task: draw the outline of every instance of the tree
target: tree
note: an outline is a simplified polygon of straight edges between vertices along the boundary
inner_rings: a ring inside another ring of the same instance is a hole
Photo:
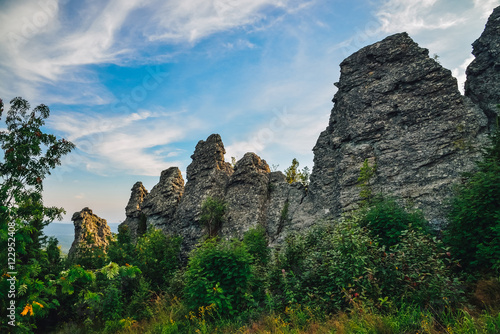
[[[298,168],[300,164],[296,158],[295,157],[292,161],[292,165],[285,170],[285,174],[287,182],[290,183],[298,182],[302,183],[307,189],[307,187],[309,183],[309,178],[310,174],[309,169],[307,166],[302,169],[302,171]]]
[[[7,269],[12,272],[16,272],[16,284],[19,288],[16,297],[16,315],[26,315],[16,319],[19,328],[30,329],[36,327],[31,317],[43,316],[49,308],[55,307],[55,302],[47,297],[53,293],[49,283],[45,284],[43,280],[41,266],[53,254],[41,249],[45,241],[42,229],[56,218],[60,218],[64,210],[56,207],[44,207],[42,197],[43,181],[53,168],[61,164],[61,157],[71,151],[76,146],[64,139],[57,139],[55,135],[44,133],[42,129],[50,113],[49,107],[42,104],[30,111],[30,104],[19,96],[10,101],[11,106],[5,117],[6,130],[0,131],[0,146],[3,152],[0,162],[0,237],[3,250],[6,243],[13,244],[12,250],[15,257],[15,263]],[[0,279],[0,302],[3,313],[9,300],[4,295],[8,284],[5,273]],[[7,264],[7,253],[3,251],[0,257],[3,265]],[[0,119],[4,114],[3,103],[0,99]]]

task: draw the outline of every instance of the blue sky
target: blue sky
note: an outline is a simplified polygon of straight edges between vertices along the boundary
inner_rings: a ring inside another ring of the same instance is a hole
[[[471,44],[481,33],[491,11],[500,4],[499,0],[139,0],[0,0],[0,96],[5,102],[18,95],[28,99],[33,106],[42,103],[49,105],[51,113],[46,130],[73,141],[78,147],[44,183],[45,204],[65,207],[68,213],[64,220],[69,222],[72,213],[88,206],[97,214],[111,222],[122,222],[132,185],[141,180],[149,190],[158,182],[161,170],[177,165],[184,173],[197,142],[215,132],[221,135],[227,151],[226,160],[242,157],[245,152],[254,152],[282,171],[296,158],[305,166],[312,168],[312,151],[319,134],[327,125],[339,72],[339,63],[352,52],[394,33],[405,31],[417,42],[439,56],[441,64],[452,71],[462,88],[465,68],[471,60]]]

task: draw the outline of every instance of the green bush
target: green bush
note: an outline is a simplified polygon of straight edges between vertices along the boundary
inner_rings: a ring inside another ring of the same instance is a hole
[[[397,203],[396,199],[380,197],[374,200],[372,205],[365,209],[362,215],[360,222],[360,226],[367,226],[372,236],[378,238],[382,244],[388,247],[396,245],[399,241],[403,231],[410,229],[418,229],[424,231],[428,231],[428,224],[421,211],[411,211]]]
[[[297,303],[321,307],[327,311],[335,311],[345,309],[357,298],[363,299],[372,305],[381,308],[391,304],[397,306],[407,303],[414,303],[424,306],[441,307],[444,302],[449,303],[457,301],[462,292],[457,280],[452,278],[450,268],[452,264],[440,242],[416,230],[401,232],[401,240],[392,248],[388,249],[365,227],[361,227],[358,223],[359,217],[347,221],[323,224],[314,228],[306,234],[289,237],[275,259],[270,268],[270,287],[274,297],[275,304],[279,307]]]
[[[261,226],[260,226],[246,232],[244,235],[243,242],[246,246],[250,255],[252,255],[254,259],[254,263],[258,264],[265,265],[269,262],[270,256],[270,250],[268,247],[268,243],[266,235],[266,230]]]
[[[184,293],[188,307],[193,310],[214,304],[218,312],[222,315],[233,315],[243,310],[247,304],[250,285],[252,278],[252,272],[251,268],[252,258],[247,249],[241,242],[235,241],[225,241],[212,238],[207,240],[191,253],[186,273],[186,284]]]
[[[128,226],[124,225],[120,225],[118,228],[118,233],[116,238],[110,240],[107,254],[110,261],[116,263],[120,265],[131,264],[137,265],[137,254],[136,247],[132,243]]]
[[[152,288],[156,291],[160,291],[166,289],[169,285],[169,281],[180,266],[180,250],[182,238],[178,236],[168,236],[158,229],[151,229],[139,239],[136,246],[137,256],[137,260],[136,264],[141,270],[145,278],[151,282]]]
[[[477,171],[465,175],[466,181],[458,187],[457,192],[452,200],[448,228],[445,234],[445,241],[451,246],[453,255],[460,260],[464,269],[470,273],[488,272],[500,269],[500,243],[497,239],[500,235],[500,127],[490,136],[491,144],[484,152],[482,161],[478,163]]]

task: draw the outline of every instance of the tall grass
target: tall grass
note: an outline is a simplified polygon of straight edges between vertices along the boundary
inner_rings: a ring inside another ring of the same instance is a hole
[[[276,334],[396,334],[402,333],[415,334],[467,334],[471,333],[486,334],[500,334],[500,314],[498,310],[489,309],[475,312],[470,309],[465,308],[453,310],[446,309],[440,312],[430,309],[422,309],[418,306],[412,305],[404,305],[397,309],[390,309],[383,312],[368,306],[360,300],[352,303],[349,311],[326,316],[316,309],[299,305],[290,305],[282,312],[252,312],[230,319],[221,316],[214,306],[202,307],[196,312],[189,312],[180,299],[161,295],[155,302],[155,316],[147,321],[131,323],[118,333],[125,334],[137,333],[158,334],[183,333],[192,334],[240,333],[245,334],[261,333]]]

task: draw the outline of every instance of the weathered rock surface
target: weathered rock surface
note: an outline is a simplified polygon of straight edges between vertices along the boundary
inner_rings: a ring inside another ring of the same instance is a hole
[[[303,202],[306,197],[306,188],[300,183],[296,182],[291,184],[287,183],[285,175],[281,172],[272,172],[269,176],[269,192],[267,206],[266,225],[267,234],[269,238],[270,244],[275,245],[283,241],[287,234],[291,232],[296,232],[296,228],[299,224],[292,224],[292,221],[297,222],[297,213],[302,208]]]
[[[497,7],[490,16],[488,20],[483,33],[473,44],[473,54],[475,58],[468,67],[466,72],[467,76],[467,80],[465,86],[465,95],[469,97],[482,108],[488,117],[490,122],[490,126],[494,126],[496,116],[498,113],[497,105],[500,104],[500,7]]]
[[[246,153],[243,158],[236,163],[234,168],[234,172],[229,180],[224,198],[228,206],[228,211],[226,216],[226,220],[221,230],[222,235],[241,238],[246,231],[258,225],[265,226],[266,214],[266,204],[268,200],[270,170],[268,164],[254,153]]]
[[[127,205],[125,209],[126,213],[126,219],[120,226],[127,226],[130,233],[131,238],[134,242],[137,240],[138,234],[141,234],[145,228],[144,223],[145,223],[144,219],[146,218],[141,215],[142,213],[141,208],[145,198],[148,194],[147,189],[143,186],[142,182],[136,182],[131,190],[131,196]]]
[[[92,213],[92,210],[87,207],[78,212],[75,212],[72,217],[72,220],[75,227],[75,238],[68,253],[68,258],[73,259],[79,257],[79,250],[83,247],[101,247],[105,250],[108,244],[109,244],[108,237],[111,237],[111,231],[105,219],[103,219]],[[91,238],[91,243],[87,242]]]
[[[206,141],[199,141],[192,156],[192,162],[187,168],[187,181],[184,193],[175,214],[175,223],[169,227],[166,231],[172,233],[180,233],[183,237],[183,243],[184,249],[188,250],[194,247],[203,234],[203,230],[199,221],[202,202],[208,197],[219,198],[224,198],[226,187],[233,172],[231,165],[224,160],[225,149],[219,134],[213,134],[208,137]]]
[[[180,170],[175,166],[161,172],[160,180],[158,184],[154,186],[150,193],[145,198],[141,206],[141,211],[146,217],[147,226],[152,225],[156,227],[165,229],[167,225],[174,223],[174,217],[176,210],[184,191],[184,181]]]
[[[405,33],[399,33],[364,48],[347,58],[341,64],[341,74],[328,127],[320,136],[314,149],[314,168],[311,176],[310,197],[316,212],[337,217],[343,212],[356,208],[359,200],[359,189],[356,185],[362,163],[366,159],[378,165],[373,190],[410,200],[423,210],[427,218],[437,223],[444,219],[442,210],[444,201],[450,194],[450,186],[457,181],[462,172],[472,169],[487,127],[487,119],[481,109],[459,93],[456,80],[449,71],[428,56],[428,50],[421,48]]]

